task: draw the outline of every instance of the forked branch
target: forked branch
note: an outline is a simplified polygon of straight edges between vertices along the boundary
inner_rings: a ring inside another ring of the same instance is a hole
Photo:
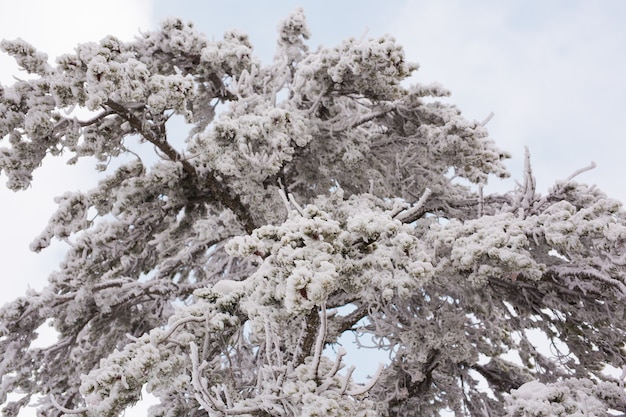
[[[171,161],[181,163],[185,175],[183,185],[188,191],[188,197],[191,203],[198,203],[215,201],[219,202],[234,212],[243,224],[246,232],[251,233],[256,227],[248,209],[237,195],[233,196],[226,185],[216,180],[215,176],[210,173],[205,180],[200,181],[197,171],[192,164],[171,146],[167,139],[164,123],[151,127],[145,123],[130,109],[112,100],[106,100],[106,106],[131,125],[146,140],[152,144],[167,158]],[[202,190],[206,186],[207,190]],[[201,188],[200,183],[204,184]]]

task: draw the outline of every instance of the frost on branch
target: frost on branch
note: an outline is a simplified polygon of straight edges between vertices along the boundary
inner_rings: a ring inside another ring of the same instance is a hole
[[[44,76],[48,73],[50,67],[47,62],[48,58],[47,54],[37,51],[32,45],[20,38],[14,41],[2,40],[0,43],[0,47],[5,52],[9,54],[15,58],[19,67],[25,70],[30,74],[36,74]]]
[[[308,207],[303,215],[294,212],[283,225],[258,229],[251,239],[234,239],[229,250],[244,255],[263,258],[256,273],[243,281],[221,281],[210,287],[196,291],[197,304],[181,309],[172,316],[166,329],[156,329],[103,360],[98,368],[85,377],[81,388],[88,405],[87,415],[115,415],[126,403],[135,401],[138,390],[145,384],[149,391],[161,398],[180,399],[193,395],[194,405],[208,411],[210,415],[246,415],[251,414],[315,416],[322,412],[329,416],[374,416],[374,404],[364,396],[378,378],[373,378],[368,386],[358,386],[351,378],[351,370],[341,372],[346,351],[341,349],[333,359],[322,351],[327,339],[332,340],[329,323],[341,317],[327,307],[341,304],[360,295],[339,280],[345,253],[344,243],[352,245],[361,233],[342,231],[342,225],[316,207]],[[384,242],[394,238],[401,226],[388,218],[386,223],[381,220],[379,229],[369,231],[382,236],[374,240],[381,243],[381,257],[385,258]],[[364,282],[355,286],[375,297],[380,292],[373,283]],[[152,409],[152,415],[164,415],[166,403]],[[307,259],[311,259],[310,268],[317,271],[305,278]],[[406,285],[418,285],[420,274],[414,274],[415,280],[406,279]],[[402,250],[396,257],[410,263]],[[429,268],[422,264],[424,276]],[[388,282],[389,287],[403,283]]]
[[[614,403],[619,404],[624,402],[625,393],[622,387],[607,382],[595,383],[587,379],[580,380],[574,379],[565,379],[558,383],[545,384],[535,381],[531,381],[512,391],[507,405],[508,417],[521,416],[585,416],[598,417],[607,416],[607,409]]]
[[[29,188],[34,170],[51,157],[64,157],[70,164],[91,157],[103,176],[93,189],[65,193],[56,199],[58,208],[30,248],[39,252],[57,238],[68,244],[67,254],[41,293],[32,291],[0,309],[0,397],[5,415],[13,415],[38,396],[40,415],[118,415],[139,399],[143,387],[159,399],[151,416],[295,415],[386,416],[439,415],[444,409],[459,416],[499,416],[531,409],[556,411],[560,405],[585,400],[600,415],[609,408],[623,412],[626,406],[618,380],[603,373],[604,367],[625,368],[626,217],[619,202],[569,177],[541,196],[535,189],[528,155],[522,185],[504,195],[484,195],[479,191],[491,176],[507,177],[503,162],[508,155],[497,148],[480,122],[467,120],[447,98],[451,93],[437,83],[406,86],[406,79],[417,69],[390,35],[311,49],[307,43],[310,33],[300,8],[279,24],[276,57],[267,66],[255,58],[252,44],[244,33],[232,30],[215,42],[176,18],[128,43],[109,35],[100,41],[82,44],[53,62],[22,40],[1,42],[1,49],[13,56],[30,77],[0,88],[0,169],[14,190]],[[389,359],[370,379],[354,379],[355,349],[343,349],[347,336],[360,348],[382,350]],[[41,325],[50,321],[59,335],[46,349],[33,344]],[[527,396],[530,380],[564,396]],[[169,125],[173,117],[186,122],[190,133],[185,139]]]

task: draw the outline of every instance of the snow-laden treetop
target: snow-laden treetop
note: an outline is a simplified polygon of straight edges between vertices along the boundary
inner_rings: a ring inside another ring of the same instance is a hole
[[[438,85],[407,85],[406,79],[417,70],[392,37],[345,41],[337,46],[308,50],[309,32],[301,9],[279,24],[278,46],[273,63],[262,65],[245,33],[230,31],[220,41],[210,41],[190,24],[174,19],[128,43],[109,36],[99,42],[82,44],[53,63],[24,40],[2,41],[1,46],[30,75],[10,86],[0,86],[0,168],[12,189],[27,189],[34,171],[47,157],[94,158],[107,176],[91,191],[63,193],[46,229],[32,242],[32,250],[43,250],[55,238],[68,242],[68,253],[42,292],[31,292],[0,309],[0,398],[8,416],[38,397],[42,415],[116,416],[138,400],[144,387],[161,401],[150,410],[151,416],[393,416],[436,415],[443,410],[470,416],[604,415],[610,408],[624,412],[626,401],[620,381],[603,372],[606,365],[624,368],[626,277],[626,218],[619,203],[571,178],[557,183],[544,197],[536,193],[529,164],[519,187],[505,195],[483,195],[482,188],[490,175],[505,177],[504,152],[497,149],[481,123],[466,120],[446,98],[450,93]],[[344,334],[353,334],[358,344],[389,352],[389,362],[365,383],[355,381],[343,361],[356,352],[336,345]],[[31,346],[38,330],[50,318],[59,336],[47,349]],[[186,140],[167,123],[174,117],[183,118],[190,129]],[[159,157],[155,164],[146,163],[153,149]]]

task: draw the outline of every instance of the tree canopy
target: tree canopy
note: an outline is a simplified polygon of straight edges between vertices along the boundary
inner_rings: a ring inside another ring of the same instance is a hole
[[[483,194],[487,178],[508,176],[503,162],[508,156],[489,137],[483,122],[465,120],[443,86],[406,83],[419,66],[408,62],[394,38],[348,39],[337,46],[308,50],[309,31],[301,9],[280,22],[276,55],[269,64],[259,61],[246,34],[233,30],[216,42],[175,18],[127,43],[110,35],[99,42],[82,44],[53,63],[24,40],[1,41],[2,50],[12,55],[29,76],[0,89],[0,168],[12,190],[28,189],[34,171],[48,157],[93,158],[107,175],[91,190],[65,193],[57,198],[58,209],[30,248],[40,252],[56,238],[69,243],[66,256],[41,292],[30,292],[0,309],[0,393],[4,415],[13,416],[36,397],[41,415],[117,416],[140,399],[143,387],[161,401],[150,409],[150,416],[402,416],[452,414],[460,416],[608,415],[609,410],[626,413],[626,400],[621,379],[606,372],[607,366],[625,370],[626,216],[620,204],[597,189],[566,178],[543,195],[536,192],[529,161],[520,185],[506,194]],[[356,352],[337,343],[347,333],[359,344],[387,352],[390,359],[368,381],[356,381],[343,361]],[[32,346],[40,327],[51,320],[59,338],[46,348]],[[187,122],[188,136],[168,127],[175,117]],[[159,158],[147,164],[152,148]],[[88,109],[86,117],[74,109]]]

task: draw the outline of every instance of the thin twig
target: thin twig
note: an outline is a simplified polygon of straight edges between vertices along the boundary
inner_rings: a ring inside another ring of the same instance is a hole
[[[489,122],[494,116],[495,115],[494,112],[490,112],[490,113],[483,121],[480,125],[483,127],[486,126]]]
[[[591,170],[596,168],[596,163],[592,161],[591,164],[576,171],[566,178],[568,182],[572,180],[577,176],[583,173]]]
[[[347,392],[345,393],[351,396],[355,396],[360,395],[366,393],[371,390],[378,381],[381,375],[384,368],[384,364],[379,364],[377,371],[368,383],[356,389]]]

